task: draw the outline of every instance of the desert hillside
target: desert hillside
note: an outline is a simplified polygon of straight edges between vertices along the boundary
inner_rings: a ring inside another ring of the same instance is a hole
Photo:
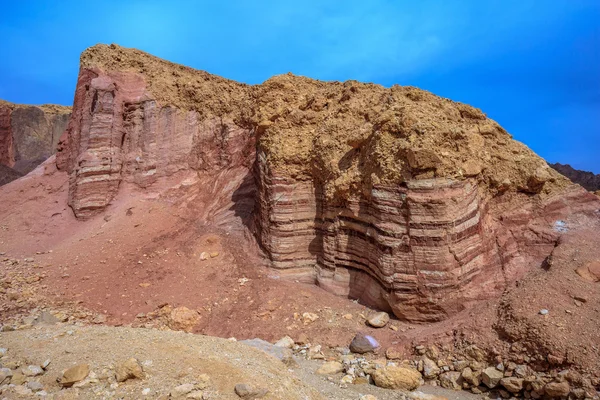
[[[128,398],[232,398],[433,399],[435,395],[451,398],[598,398],[600,347],[597,322],[600,315],[600,198],[571,182],[478,109],[411,87],[390,87],[358,82],[325,82],[288,74],[274,77],[259,85],[246,85],[166,61],[143,52],[114,45],[97,45],[83,52],[72,112],[55,154],[26,176],[0,188],[0,297],[1,347],[0,394],[28,398],[44,391],[51,398],[88,398],[92,395]]]

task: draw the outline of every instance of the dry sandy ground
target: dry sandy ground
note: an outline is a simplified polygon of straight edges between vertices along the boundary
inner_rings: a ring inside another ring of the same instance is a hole
[[[55,326],[42,326],[20,331],[0,333],[0,346],[9,349],[2,362],[17,361],[23,366],[41,364],[47,360],[51,360],[46,372],[37,379],[49,394],[60,392],[60,396],[71,395],[81,399],[95,398],[152,399],[167,395],[178,385],[203,381],[201,374],[209,375],[208,386],[204,392],[209,399],[240,399],[233,391],[236,384],[243,383],[270,390],[265,399],[310,399],[355,400],[364,394],[373,394],[380,400],[403,398],[405,392],[383,389],[370,385],[351,385],[347,388],[341,388],[337,382],[329,382],[326,377],[314,373],[322,363],[318,361],[299,361],[298,365],[291,368],[269,355],[244,344],[223,339],[179,332],[137,328],[76,326],[60,324]],[[131,379],[117,386],[102,377],[119,363],[131,357],[137,358],[144,367],[145,379]],[[88,364],[98,380],[80,388],[62,389],[55,380],[62,376],[63,370],[82,363]],[[435,398],[424,394],[442,395],[450,399],[475,399],[479,397],[463,392],[454,392],[439,388],[424,387],[410,396],[426,400]],[[21,398],[12,392],[7,392],[7,398]],[[148,394],[143,396],[144,389],[149,389]]]

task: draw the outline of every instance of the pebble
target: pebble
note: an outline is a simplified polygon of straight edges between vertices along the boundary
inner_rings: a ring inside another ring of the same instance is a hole
[[[0,358],[6,355],[8,350],[5,348],[0,348]]]
[[[151,393],[151,389],[149,388],[144,388],[142,391],[142,395],[146,396],[150,394]]]
[[[377,312],[369,317],[368,321],[367,319],[368,324],[372,326],[377,328],[381,328],[385,326],[389,322],[390,318],[388,313],[384,312]]]
[[[546,309],[541,309],[539,312],[540,315],[546,315],[550,312]]]

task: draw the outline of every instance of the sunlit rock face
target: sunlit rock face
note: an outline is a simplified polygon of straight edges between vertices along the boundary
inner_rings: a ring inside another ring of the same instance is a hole
[[[538,267],[553,249],[560,234],[555,222],[599,207],[597,198],[572,185],[542,160],[477,109],[413,88],[396,86],[389,88],[355,82],[322,82],[290,75],[275,76],[259,86],[247,86],[162,60],[136,50],[100,45],[84,51],[71,119],[58,147],[57,167],[70,173],[69,202],[77,218],[85,219],[100,213],[115,199],[125,183],[150,191],[158,191],[163,178],[191,171],[204,178],[231,173],[230,186],[215,178],[214,185],[226,185],[231,198],[218,197],[213,201],[227,203],[242,192],[249,217],[242,222],[252,230],[269,263],[282,277],[316,283],[326,290],[394,313],[399,318],[414,321],[439,321],[466,308],[471,302],[499,295],[512,282],[529,269]]]

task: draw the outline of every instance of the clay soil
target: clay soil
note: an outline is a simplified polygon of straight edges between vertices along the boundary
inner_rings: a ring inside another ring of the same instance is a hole
[[[20,324],[28,313],[46,308],[108,325],[160,326],[157,309],[167,304],[173,307],[184,306],[198,311],[202,317],[194,332],[212,336],[276,340],[287,334],[296,340],[302,332],[313,342],[332,347],[347,346],[357,331],[367,331],[382,343],[381,353],[391,347],[408,357],[415,345],[437,343],[449,351],[475,343],[504,360],[526,356],[544,366],[550,354],[557,366],[572,366],[594,375],[600,358],[600,337],[597,333],[600,304],[599,283],[579,276],[574,270],[600,259],[597,237],[600,225],[576,220],[566,221],[567,230],[546,266],[533,266],[530,274],[507,290],[501,299],[474,305],[450,320],[431,325],[413,325],[395,320],[385,329],[368,328],[364,321],[372,310],[348,299],[334,296],[315,286],[280,279],[275,271],[266,266],[250,232],[247,203],[242,194],[233,192],[242,174],[232,171],[201,180],[195,175],[176,175],[146,191],[124,186],[117,199],[104,213],[85,222],[76,220],[67,205],[68,179],[65,173],[56,171],[53,157],[32,173],[0,189],[0,234],[1,322],[8,325]],[[312,322],[302,317],[304,313],[315,313],[319,318]],[[541,309],[549,310],[548,315],[539,315]]]

